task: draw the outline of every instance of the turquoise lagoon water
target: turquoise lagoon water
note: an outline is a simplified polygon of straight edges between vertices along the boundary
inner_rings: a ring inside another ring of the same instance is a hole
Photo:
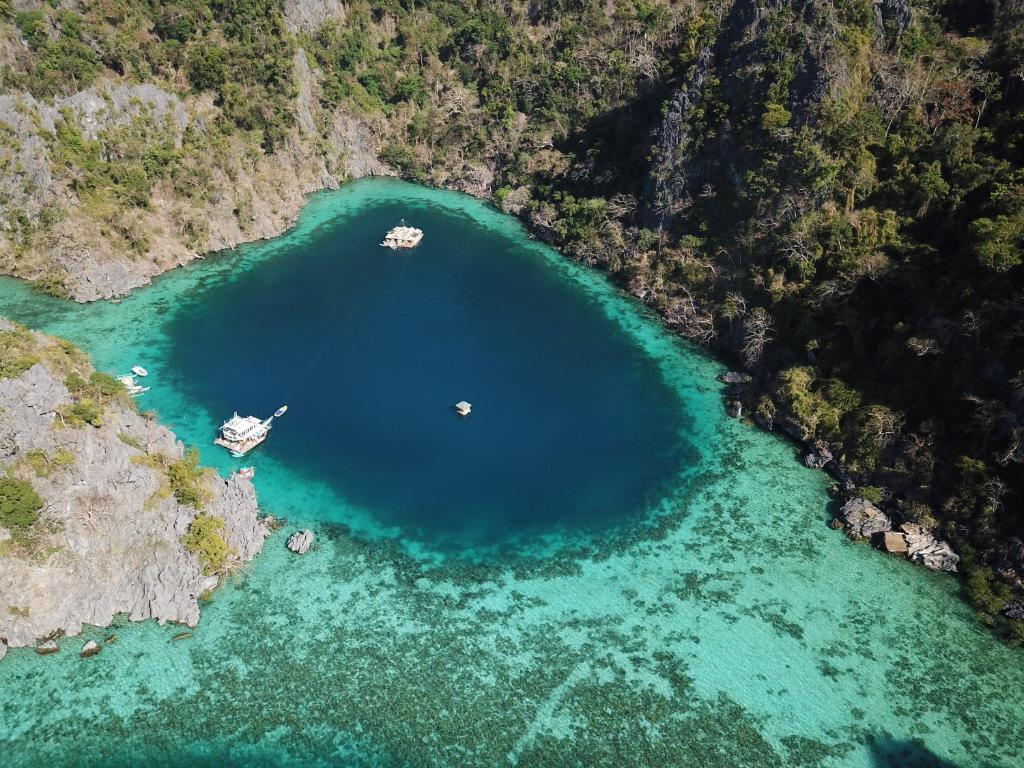
[[[367,180],[313,198],[292,233],[174,271],[122,302],[77,306],[33,295],[15,281],[0,281],[0,313],[79,343],[104,370],[145,363],[153,389],[143,401],[224,473],[241,464],[208,444],[226,409],[268,412],[285,400],[292,408],[252,459],[262,505],[289,520],[250,569],[217,592],[192,638],[173,642],[177,627],[124,623],[100,656],[81,661],[74,652],[85,639],[110,634],[97,627],[50,658],[13,650],[0,665],[0,754],[5,765],[700,766],[1024,766],[1024,656],[987,635],[958,598],[956,583],[853,543],[828,528],[827,478],[800,466],[792,446],[723,416],[717,363],[672,337],[602,279],[528,239],[516,222],[469,198],[386,180]],[[428,231],[415,254],[391,254],[371,244],[399,214]],[[320,544],[303,559],[283,550],[288,529],[312,526]],[[316,434],[321,418],[351,438],[341,445]],[[475,403],[473,415],[460,421],[448,408],[462,397]]]

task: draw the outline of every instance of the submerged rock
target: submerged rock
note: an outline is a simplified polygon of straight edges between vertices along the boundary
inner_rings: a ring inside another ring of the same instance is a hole
[[[36,653],[40,655],[50,655],[59,652],[60,649],[56,641],[51,639],[44,642],[36,647]]]
[[[887,515],[866,499],[856,498],[845,503],[840,510],[840,514],[845,524],[847,533],[854,538],[867,538],[873,535],[891,530],[892,526],[891,522]]]
[[[937,539],[932,532],[923,526],[915,523],[906,523],[900,526],[906,537],[908,558],[933,570],[956,572],[960,557],[955,553],[947,542]]]
[[[297,554],[304,554],[308,552],[313,542],[314,538],[313,532],[307,529],[301,532],[293,533],[289,538],[286,545],[289,550]]]
[[[91,640],[86,642],[80,652],[80,658],[87,658],[99,654],[102,650],[100,646],[96,641]]]

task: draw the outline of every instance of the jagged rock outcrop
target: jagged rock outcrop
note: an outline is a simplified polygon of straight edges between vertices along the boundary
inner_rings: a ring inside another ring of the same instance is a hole
[[[947,542],[937,539],[932,532],[923,526],[915,523],[904,523],[901,527],[906,539],[907,555],[911,560],[933,570],[956,572],[960,558]]]
[[[835,56],[832,44],[838,35],[833,8],[816,0],[736,0],[731,6],[714,43],[701,49],[685,83],[669,99],[653,144],[645,192],[645,226],[669,229],[676,214],[703,193],[716,200],[740,199],[749,193],[748,175],[763,159],[766,140],[763,127],[751,138],[749,130],[737,127],[764,117],[748,113],[752,106],[764,103],[769,84],[760,75],[776,61],[780,52],[771,48],[771,33],[781,23],[789,26],[801,42],[794,51],[793,73],[784,102],[775,106],[785,109],[787,126],[793,130],[816,125],[821,104],[842,92],[851,81],[841,56]],[[725,106],[719,123],[706,124],[705,105],[710,101]],[[702,129],[694,132],[691,122],[697,116]],[[799,210],[789,207],[787,219],[799,215]],[[802,206],[808,208],[816,202],[809,197]],[[884,0],[887,8],[899,0]]]
[[[815,440],[811,446],[809,451],[804,460],[805,465],[810,468],[816,468],[821,469],[826,467],[834,458],[831,449],[825,441],[821,440]]]
[[[299,554],[306,554],[309,550],[314,540],[314,534],[308,529],[301,532],[297,532],[292,534],[287,541],[287,548],[294,553]]]
[[[175,501],[158,463],[182,458],[183,448],[171,432],[136,413],[129,405],[115,400],[106,406],[102,426],[63,427],[60,409],[73,401],[61,374],[40,361],[14,378],[0,379],[0,470],[29,482],[45,503],[33,528],[31,543],[7,548],[0,558],[0,640],[12,647],[35,645],[38,639],[56,634],[77,635],[85,624],[107,626],[117,614],[126,614],[133,620],[154,619],[195,626],[200,619],[199,596],[218,585],[218,577],[205,574],[198,559],[181,543],[198,511]],[[236,475],[227,480],[209,474],[203,481],[209,500],[202,512],[224,520],[223,536],[237,561],[248,561],[257,554],[270,530],[260,518],[252,482]],[[59,452],[67,460],[42,475],[32,470],[28,455],[52,457]],[[42,353],[56,341],[35,334]]]
[[[844,522],[847,533],[853,538],[868,538],[876,534],[891,530],[892,525],[889,517],[871,502],[860,498],[855,498],[846,502],[840,509],[840,515]]]

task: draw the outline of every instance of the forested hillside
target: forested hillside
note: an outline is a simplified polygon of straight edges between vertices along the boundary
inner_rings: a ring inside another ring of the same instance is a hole
[[[1024,587],[1024,21],[1024,0],[639,0],[562,2],[265,0],[99,1],[35,3],[0,1],[3,94],[0,98],[0,196],[4,222],[0,269],[37,281],[39,289],[89,299],[122,293],[200,252],[279,232],[294,217],[304,193],[368,173],[388,172],[489,197],[571,257],[598,267],[662,315],[677,332],[723,352],[755,376],[731,408],[805,440],[843,481],[843,493],[873,500],[898,519],[931,526],[960,552],[966,590],[986,622],[1024,641],[1024,624],[1002,614]]]

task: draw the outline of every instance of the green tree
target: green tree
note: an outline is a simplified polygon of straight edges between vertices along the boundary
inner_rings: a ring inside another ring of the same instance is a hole
[[[0,481],[0,525],[13,531],[23,531],[29,528],[38,518],[38,512],[43,506],[43,500],[28,482],[10,477],[2,477]]]

